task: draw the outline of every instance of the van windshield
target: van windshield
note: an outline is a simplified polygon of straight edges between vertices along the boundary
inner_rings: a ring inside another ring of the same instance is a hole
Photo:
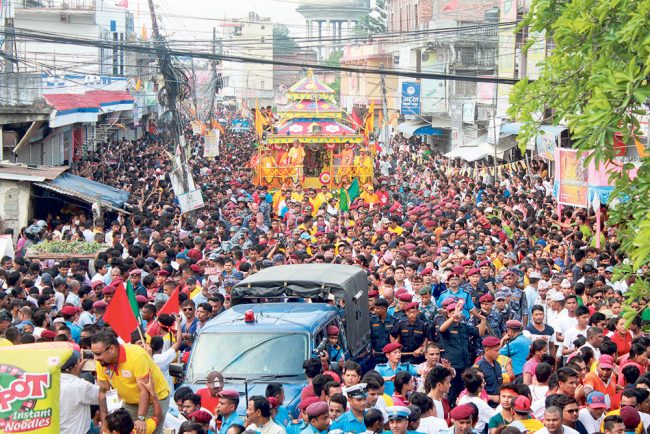
[[[273,376],[294,376],[298,379],[304,379],[304,373],[302,367],[304,360],[308,358],[308,335],[303,333],[276,334],[210,333],[201,333],[195,343],[187,376],[188,382],[199,382],[205,379],[208,373],[214,370],[220,371],[225,378],[244,378],[252,380]]]

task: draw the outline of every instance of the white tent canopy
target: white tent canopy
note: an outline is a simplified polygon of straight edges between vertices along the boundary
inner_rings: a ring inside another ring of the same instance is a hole
[[[459,158],[468,162],[473,162],[490,156],[494,157],[495,153],[495,149],[494,145],[487,142],[487,134],[480,137],[462,147],[457,148],[444,155],[446,158]],[[499,144],[496,148],[496,155],[497,159],[503,159],[506,152],[513,148],[517,145],[516,138],[511,135],[502,135],[499,140]]]

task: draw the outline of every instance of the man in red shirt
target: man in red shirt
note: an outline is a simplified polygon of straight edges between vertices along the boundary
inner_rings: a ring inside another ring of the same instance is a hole
[[[196,393],[201,399],[201,407],[209,411],[215,416],[217,413],[217,408],[219,401],[218,394],[223,390],[224,382],[223,375],[217,371],[212,371],[207,375],[206,382],[206,387],[199,389]]]

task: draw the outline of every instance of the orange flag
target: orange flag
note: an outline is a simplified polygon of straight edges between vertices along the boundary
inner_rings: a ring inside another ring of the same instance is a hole
[[[131,333],[137,329],[138,325],[138,321],[135,316],[131,307],[127,293],[124,285],[119,285],[112,300],[106,310],[103,319],[115,332],[119,337],[127,343],[131,341]]]

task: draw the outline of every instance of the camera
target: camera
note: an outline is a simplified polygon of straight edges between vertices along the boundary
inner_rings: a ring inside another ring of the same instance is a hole
[[[324,338],[314,350],[313,353],[318,356],[322,356],[326,354],[327,340],[325,339]]]

